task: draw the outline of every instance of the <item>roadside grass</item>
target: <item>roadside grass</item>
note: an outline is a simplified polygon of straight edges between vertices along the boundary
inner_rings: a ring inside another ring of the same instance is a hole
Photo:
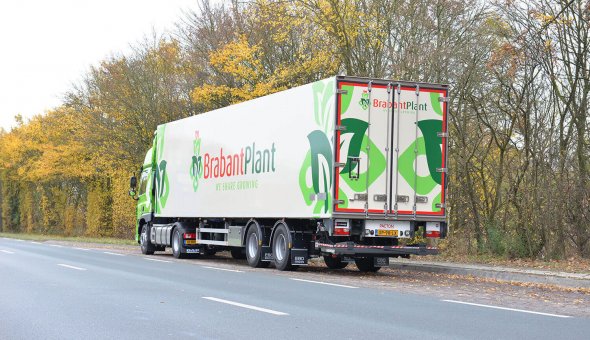
[[[436,256],[426,256],[422,257],[416,256],[412,259],[419,260],[442,262],[449,262],[469,264],[478,264],[532,269],[567,272],[585,274],[590,274],[590,259],[574,257],[559,260],[525,259],[527,258],[513,259],[499,256],[495,256],[488,254],[455,254],[451,252],[445,252]]]
[[[15,233],[0,232],[0,237],[19,239],[37,241],[66,241],[70,242],[93,243],[102,244],[125,245],[137,245],[136,241],[132,239],[104,238],[84,237],[80,236],[76,236],[70,237],[57,235],[37,234]]]

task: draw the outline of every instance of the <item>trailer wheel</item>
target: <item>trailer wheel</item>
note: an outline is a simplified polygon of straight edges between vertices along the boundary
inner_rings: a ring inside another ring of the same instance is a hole
[[[289,232],[287,228],[284,224],[279,224],[276,228],[273,234],[273,239],[272,244],[273,254],[275,265],[277,269],[282,271],[291,270],[294,268],[291,262],[291,251],[289,245]]]
[[[140,244],[141,250],[144,255],[150,255],[154,254],[155,250],[155,246],[150,242],[149,229],[148,224],[144,224],[142,227],[140,237]]]
[[[374,265],[374,257],[370,256],[371,257],[359,258],[355,258],[355,263],[360,271],[363,272],[376,272],[381,268]]]
[[[335,258],[330,255],[324,255],[324,261],[326,265],[329,269],[341,269],[345,268],[348,264],[348,262],[344,262],[341,257],[337,257]]]
[[[251,267],[260,268],[268,267],[270,263],[267,261],[262,261],[262,246],[261,248],[262,240],[262,236],[258,231],[257,227],[252,226],[248,230],[246,237],[246,258],[248,263]]]
[[[246,254],[244,249],[242,248],[232,248],[230,251],[232,258],[237,259],[244,259],[246,258]]]

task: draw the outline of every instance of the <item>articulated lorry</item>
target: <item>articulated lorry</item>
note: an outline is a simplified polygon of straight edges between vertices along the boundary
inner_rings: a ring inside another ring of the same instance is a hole
[[[229,250],[234,258],[245,258],[252,267],[265,267],[272,263],[278,270],[290,270],[306,264],[310,258],[322,256],[328,268],[339,269],[354,261],[360,271],[375,271],[388,264],[390,257],[434,254],[438,252],[432,240],[446,237],[447,111],[448,85],[340,76],[330,78],[158,126],[151,149],[147,153],[140,171],[139,181],[133,175],[130,193],[137,201],[136,239],[145,255],[171,247],[174,256],[178,258]]]

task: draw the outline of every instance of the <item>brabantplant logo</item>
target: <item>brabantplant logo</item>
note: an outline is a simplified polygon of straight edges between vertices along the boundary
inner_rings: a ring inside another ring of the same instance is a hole
[[[203,169],[201,151],[201,139],[198,129],[195,133],[195,137],[193,141],[193,154],[191,163],[189,171],[192,184],[194,192],[198,190],[200,178],[202,177],[203,173]]]
[[[361,98],[359,102],[359,105],[364,109],[362,110],[367,110],[369,106],[369,95],[367,90],[364,90],[362,94],[361,93]]]
[[[195,131],[195,137],[193,143],[193,154],[191,160],[189,172],[194,192],[196,192],[204,180],[235,177],[274,172],[276,171],[276,163],[275,161],[277,149],[273,141],[269,147],[261,147],[254,142],[248,145],[242,147],[236,152],[229,152],[221,146],[217,152],[206,152],[202,153],[202,140],[199,131]]]

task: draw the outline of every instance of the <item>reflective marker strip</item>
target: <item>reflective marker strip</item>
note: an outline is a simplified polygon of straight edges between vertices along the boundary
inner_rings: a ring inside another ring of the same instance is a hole
[[[49,246],[55,247],[62,248],[63,246],[55,244],[50,244]]]
[[[0,252],[6,253],[9,254],[14,254],[14,252],[6,250],[0,250]]]
[[[86,271],[88,269],[73,266],[65,264],[58,264],[56,265],[68,268],[82,271]]]
[[[218,270],[232,272],[243,273],[243,271],[237,270],[228,269],[216,267],[204,266],[202,267],[204,268]]]
[[[345,288],[349,288],[354,289],[359,288],[357,287],[351,286],[338,284],[325,282],[308,280],[303,279],[291,278],[290,279],[292,280],[306,282],[320,284],[334,286]]]
[[[239,307],[250,309],[275,315],[281,316],[290,315],[287,313],[281,312],[268,309],[254,306],[240,303],[226,300],[212,297],[203,297],[203,299],[205,299],[218,302],[227,304]]]
[[[473,303],[465,302],[453,300],[443,300],[441,301],[453,303],[469,305],[488,308],[504,310],[519,312],[533,314],[548,316],[563,318],[571,318],[571,316],[562,315],[547,313],[531,311],[526,310],[516,309],[504,307],[495,306]]]

